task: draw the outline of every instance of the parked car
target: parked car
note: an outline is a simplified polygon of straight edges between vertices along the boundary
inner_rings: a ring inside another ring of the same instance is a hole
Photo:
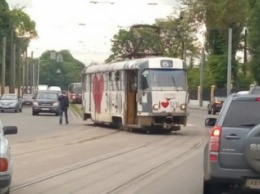
[[[260,96],[251,94],[243,95],[231,94],[226,100],[222,108],[222,110],[218,118],[206,118],[205,122],[205,126],[212,127],[210,131],[210,136],[204,150],[204,194],[214,194],[227,193],[227,189],[232,189],[236,188],[244,192],[247,190],[260,192]],[[237,191],[236,193],[241,193]]]
[[[10,150],[10,144],[9,146],[8,141],[4,135],[15,134],[17,133],[17,127],[15,126],[3,126],[0,120],[0,168],[0,193],[7,194],[9,194],[12,177],[13,168],[12,164],[12,160]]]
[[[15,112],[22,112],[23,104],[22,100],[19,98],[18,98],[17,94],[9,93],[5,93],[7,94],[3,94],[0,100],[0,111],[3,112],[7,110],[13,110]]]
[[[252,87],[249,91],[250,94],[260,94],[260,86],[259,86],[256,85]]]
[[[23,105],[32,105],[33,99],[33,94],[23,94],[22,98],[21,98]]]
[[[220,112],[221,109],[224,102],[226,98],[227,97],[223,97],[215,96],[209,103],[207,107],[208,114],[215,114],[219,112]]]
[[[37,115],[40,113],[55,113],[56,116],[58,116],[60,111],[58,98],[59,96],[59,94],[55,91],[51,91],[47,90],[45,91],[38,91],[34,97],[34,100],[32,106],[32,115]]]

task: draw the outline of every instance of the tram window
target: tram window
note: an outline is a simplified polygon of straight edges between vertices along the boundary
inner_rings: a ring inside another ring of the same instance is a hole
[[[144,90],[148,88],[149,88],[148,79],[149,79],[148,75],[148,71],[146,69],[142,74],[141,79],[141,83],[143,91]]]

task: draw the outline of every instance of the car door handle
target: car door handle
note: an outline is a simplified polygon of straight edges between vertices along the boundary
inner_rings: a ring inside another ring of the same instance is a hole
[[[240,139],[242,137],[235,135],[237,134],[233,134],[225,136],[226,139]]]

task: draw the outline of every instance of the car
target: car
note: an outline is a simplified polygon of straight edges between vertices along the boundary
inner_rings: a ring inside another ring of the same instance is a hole
[[[21,99],[22,98],[18,98],[17,94],[9,93],[5,93],[7,94],[3,94],[0,100],[0,111],[3,112],[7,110],[13,110],[15,112],[22,112],[23,104],[23,103]]]
[[[207,107],[208,114],[215,114],[219,112],[220,112],[221,109],[224,101],[225,101],[226,97],[214,96],[212,100],[209,103]]]
[[[33,96],[34,100],[32,104],[32,115],[37,115],[40,113],[55,113],[56,116],[59,116],[60,110],[58,98],[59,98],[59,94],[55,91],[51,91],[47,90],[45,91],[38,91],[34,97]]]
[[[204,150],[204,161],[203,165],[204,169],[203,194],[215,194],[226,193],[229,189],[234,191],[236,188],[237,194],[239,190],[244,192],[251,191],[258,191],[255,193],[260,193],[260,96],[252,94],[244,95],[230,94],[226,100],[218,117],[216,118],[205,118],[205,126],[210,128],[210,134]]]
[[[62,93],[61,87],[57,86],[50,86],[49,89],[51,91],[55,91],[59,93],[60,96]]]
[[[260,86],[254,85],[249,91],[250,94],[260,94]]]
[[[22,98],[21,98],[23,105],[32,105],[33,99],[33,94],[23,94]]]
[[[9,194],[13,171],[12,160],[10,150],[10,146],[5,136],[8,135],[13,134],[17,134],[17,130],[18,131],[16,126],[3,126],[1,120],[0,123],[0,193],[3,194]]]
[[[238,92],[237,93],[237,94],[242,95],[248,94],[250,92],[248,91],[240,91]]]

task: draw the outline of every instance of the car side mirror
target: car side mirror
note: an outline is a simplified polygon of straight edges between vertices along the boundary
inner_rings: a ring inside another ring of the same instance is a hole
[[[206,118],[205,121],[205,126],[207,127],[211,127],[215,126],[217,119],[215,118]]]

